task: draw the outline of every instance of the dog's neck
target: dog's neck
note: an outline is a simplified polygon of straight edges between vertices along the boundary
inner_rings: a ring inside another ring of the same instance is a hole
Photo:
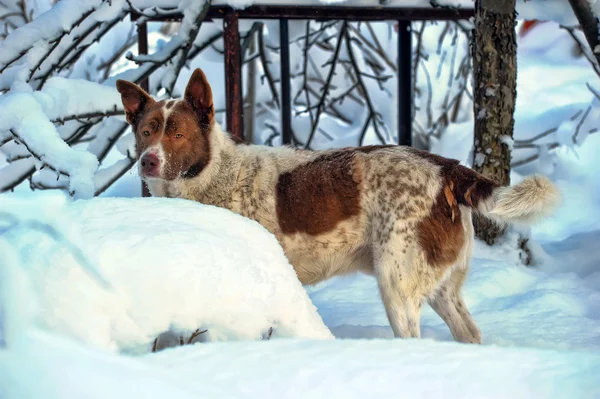
[[[155,179],[147,181],[151,196],[177,198],[182,198],[223,207],[230,208],[229,203],[241,165],[242,158],[238,146],[216,122],[209,135],[210,161],[198,175],[192,178],[180,178],[170,181]]]

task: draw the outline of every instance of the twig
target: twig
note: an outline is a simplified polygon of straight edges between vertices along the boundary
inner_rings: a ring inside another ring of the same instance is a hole
[[[187,41],[180,49],[180,53],[178,56],[177,62],[174,68],[174,73],[170,74],[170,80],[166,85],[165,89],[169,96],[173,96],[173,91],[175,83],[183,67],[188,59],[189,53],[192,48],[203,22],[207,15],[211,5],[211,0],[205,0],[204,6],[193,22],[192,27],[189,32]]]
[[[105,80],[109,78],[112,67],[125,53],[128,49],[136,43],[137,39],[137,35],[135,34],[132,26],[127,39],[120,48],[116,50],[114,54],[109,58],[101,63],[97,67],[97,71],[104,70],[103,78]]]
[[[192,334],[188,340],[187,339],[187,344],[191,344],[194,339],[198,336],[202,334],[207,332],[209,330],[206,330],[200,331],[200,329],[196,329]]]
[[[99,196],[101,194],[107,189],[114,183],[123,176],[126,172],[130,170],[133,165],[135,164],[136,160],[128,155],[129,161],[131,161],[127,164],[121,169],[116,173],[106,182],[101,186],[96,188],[95,196]]]
[[[576,128],[575,132],[572,137],[572,142],[577,145],[577,137],[579,136],[580,130],[585,121],[589,115],[592,109],[592,108],[591,104],[586,110],[577,125]]]
[[[31,81],[36,71],[40,69],[41,65],[52,53],[58,46],[64,37],[70,34],[72,30],[79,26],[82,22],[96,10],[95,8],[92,8],[86,12],[71,26],[69,30],[65,30],[56,38],[51,41],[52,45],[45,55],[40,58],[35,66],[30,70],[30,74],[28,80]],[[100,23],[94,24],[99,26]]]
[[[600,64],[600,49],[599,26],[599,22],[597,16],[594,15],[589,0],[569,0],[572,9],[582,29],[597,64]]]
[[[576,43],[578,46],[581,52],[585,57],[588,61],[594,70],[597,75],[600,76],[600,67],[598,63],[589,55],[588,50],[581,40],[577,37],[575,32],[573,28],[560,25],[562,29],[566,30]]]
[[[331,66],[324,86],[322,95],[319,100],[316,113],[315,122],[312,126],[309,136],[305,145],[305,149],[308,149],[316,131],[320,119],[321,111],[325,104],[325,100],[330,88],[331,82],[335,73],[335,69],[339,56],[341,47],[346,30],[347,22],[343,21],[341,26],[336,45],[334,53],[331,60],[328,62]]]
[[[366,23],[367,27],[369,31],[375,42],[375,44],[373,44],[355,27],[350,23],[349,28],[353,30],[357,37],[360,41],[362,43],[374,52],[395,72],[397,71],[397,67],[388,57],[386,53],[383,49],[370,23]]]
[[[16,130],[12,128],[9,130],[16,142],[23,145],[32,155],[35,158],[42,163],[42,170],[46,166],[57,173],[62,175],[69,176],[67,172],[61,170],[48,163],[43,159],[45,157],[41,154],[39,154],[30,148],[26,141],[21,138],[16,131]]]
[[[511,167],[516,168],[533,161],[538,159],[540,155],[539,153],[538,153],[523,160],[511,163]],[[551,150],[556,148],[560,146],[561,145],[557,143],[553,143],[548,146],[548,150]]]
[[[372,117],[373,126],[376,134],[382,143],[386,142],[384,138],[381,134],[378,127],[378,121],[379,113],[376,112],[369,95],[360,73],[357,73],[357,79],[360,87],[364,94],[364,97],[368,107],[370,114]],[[343,33],[346,37],[346,42],[347,52],[351,62],[356,72],[360,70],[356,61],[353,50],[351,45],[350,36],[349,32],[344,28]]]
[[[426,76],[428,91],[427,107],[426,109],[428,124],[428,128],[431,128],[433,123],[432,104],[433,91],[432,86],[431,79],[427,66],[423,63],[421,63],[422,66]]]
[[[136,7],[131,3],[131,0],[126,0],[128,7],[128,11],[141,17],[146,18],[141,21],[145,22],[147,19],[151,19],[159,16],[167,18],[176,16],[180,13],[180,9],[175,7],[173,8],[162,8],[154,6],[148,9],[143,10]]]
[[[112,20],[105,23],[104,27],[101,26],[101,28],[96,35],[93,40],[88,43],[84,45],[75,46],[71,46],[67,52],[65,52],[66,55],[70,54],[71,51],[73,51],[73,55],[65,61],[65,57],[61,57],[61,60],[57,61],[49,70],[48,74],[53,72],[53,68],[56,68],[55,73],[61,72],[64,69],[69,67],[79,60],[81,56],[93,43],[97,42],[109,31],[117,24],[124,19],[127,14],[122,12],[118,17]]]
[[[260,53],[260,57],[264,72],[266,78],[274,100],[278,108],[280,108],[280,103],[278,94],[269,66],[269,61],[267,60],[266,51],[264,40],[264,29],[260,29],[258,32],[258,49]]]
[[[268,331],[268,333],[266,339],[266,340],[270,340],[272,336],[273,332],[273,328],[271,326]]]
[[[121,109],[117,109],[116,104],[113,110],[92,112],[79,114],[74,114],[64,117],[52,120],[50,121],[53,123],[57,123],[63,125],[69,121],[76,120],[81,121],[85,119],[98,118],[107,118],[105,117],[124,115],[124,111]]]
[[[366,120],[360,135],[359,137],[359,141],[358,145],[361,146],[363,145],[365,136],[371,121],[372,116],[373,115],[369,114]]]
[[[310,44],[309,45],[310,33],[310,21],[306,21],[305,42],[304,50],[303,71],[303,87],[306,101],[306,105],[309,115],[311,127],[315,124],[313,114],[311,110],[311,106],[310,95],[308,91],[308,63]]]

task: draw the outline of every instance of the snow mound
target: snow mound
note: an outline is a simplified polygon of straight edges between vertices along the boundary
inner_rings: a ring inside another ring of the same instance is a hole
[[[199,328],[208,330],[203,339],[214,341],[237,339],[259,339],[273,327],[273,337],[332,338],[295,274],[277,240],[259,224],[223,209],[178,199],[144,198],[133,199],[97,198],[92,200],[66,201],[60,206],[54,201],[50,223],[62,225],[71,237],[77,236],[77,243],[111,287],[105,289],[79,265],[72,253],[41,232],[24,227],[9,230],[4,236],[18,252],[26,268],[38,307],[36,321],[40,326],[104,348],[129,352],[143,352],[148,350],[156,336],[166,331],[186,335]],[[0,208],[30,217],[33,205],[43,206],[45,196],[33,195],[37,199],[23,202],[20,196],[0,195]]]
[[[263,342],[232,342],[180,347],[136,358],[98,351],[69,340],[30,329],[22,336],[28,344],[0,351],[0,398],[15,399],[143,398],[297,398],[363,398],[368,397],[397,398],[534,398],[538,399],[559,398],[591,399],[600,397],[600,387],[597,378],[600,357],[597,353],[567,352],[548,350],[493,347],[435,342],[427,340],[354,340],[319,341],[287,340]]]

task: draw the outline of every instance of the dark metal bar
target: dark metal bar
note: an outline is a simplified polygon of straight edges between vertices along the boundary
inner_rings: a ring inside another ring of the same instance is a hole
[[[148,54],[148,44],[147,23],[144,22],[137,25],[138,37],[138,54]],[[146,184],[142,181],[142,197],[150,197],[151,195]],[[140,82],[140,87],[149,93],[149,79],[147,78]]]
[[[287,19],[292,20],[297,19],[336,20],[361,21],[408,20],[464,20],[474,17],[474,8],[461,8],[405,7],[371,7],[329,6],[287,6],[265,5],[254,5],[244,9],[236,10],[237,17],[241,19]],[[182,15],[174,8],[171,12],[167,12],[155,17],[148,17],[152,21],[174,21],[181,20]],[[220,19],[225,17],[230,9],[228,6],[212,6],[206,19]]]
[[[288,19],[280,19],[280,44],[281,50],[280,54],[281,72],[281,98],[282,138],[282,144],[286,145],[292,143],[291,118],[291,99],[290,66],[289,38],[288,23]]]
[[[412,95],[413,91],[412,84],[412,40],[411,23],[408,21],[398,21],[398,145],[412,146]]]
[[[228,7],[228,11],[225,15],[223,23],[224,23],[225,76],[226,102],[226,126],[229,133],[233,136],[243,140],[244,136],[243,131],[243,111],[241,50],[238,19],[237,12]]]
[[[142,55],[143,54],[148,54],[148,44],[147,23],[145,22],[137,25],[138,37],[138,54]],[[147,92],[149,92],[149,82],[148,78],[147,78],[140,82],[140,86]]]

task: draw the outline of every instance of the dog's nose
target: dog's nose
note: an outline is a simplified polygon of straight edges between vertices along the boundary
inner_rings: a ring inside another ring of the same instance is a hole
[[[159,171],[160,161],[155,153],[149,152],[142,157],[140,161],[142,175],[146,177],[157,177]]]

